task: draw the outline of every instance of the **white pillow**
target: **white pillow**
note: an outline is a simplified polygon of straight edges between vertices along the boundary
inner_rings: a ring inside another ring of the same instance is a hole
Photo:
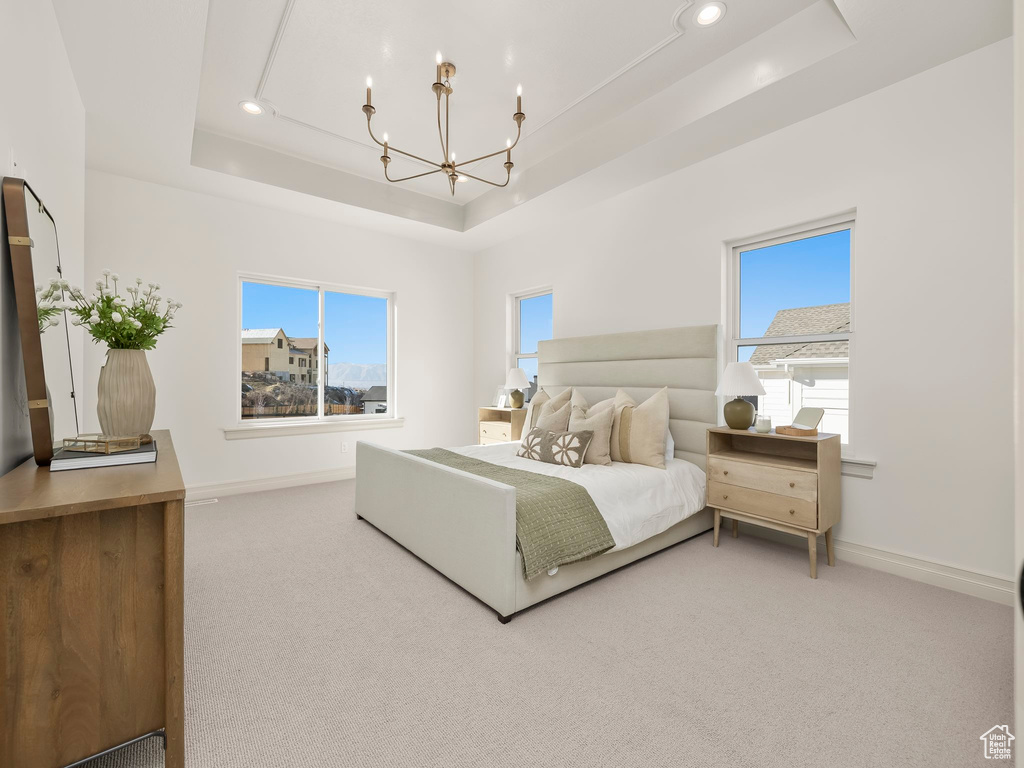
[[[669,427],[666,431],[666,445],[665,456],[666,460],[676,458],[674,457],[675,443]]]

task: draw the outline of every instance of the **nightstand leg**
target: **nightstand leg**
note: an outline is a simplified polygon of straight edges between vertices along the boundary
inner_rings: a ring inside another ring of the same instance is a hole
[[[734,519],[732,522],[732,538],[738,538],[738,532],[739,530],[738,525],[738,521]]]
[[[833,539],[833,532],[831,527],[825,533],[825,537],[827,556],[828,565],[834,567],[835,565],[835,555]]]
[[[713,544],[714,548],[719,546],[719,535],[721,520],[721,514],[719,510],[715,508],[714,513],[714,523]]]
[[[813,532],[807,532],[808,541],[810,568],[810,576],[813,580],[817,578],[817,556],[816,541],[817,535]]]

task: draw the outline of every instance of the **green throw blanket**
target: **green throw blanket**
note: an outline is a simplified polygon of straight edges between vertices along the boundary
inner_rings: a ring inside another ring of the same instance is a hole
[[[516,489],[516,530],[517,544],[523,560],[525,579],[530,580],[555,567],[592,558],[612,548],[614,542],[607,525],[586,489],[575,483],[562,479],[497,465],[465,456],[445,449],[435,448],[407,452],[431,461],[512,486]]]

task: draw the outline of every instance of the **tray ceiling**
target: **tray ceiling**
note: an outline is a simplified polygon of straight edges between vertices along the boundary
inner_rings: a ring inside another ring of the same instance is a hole
[[[578,0],[481,3],[476,0],[456,0],[442,5],[421,3],[338,3],[331,0],[283,0],[253,4],[244,0],[220,0],[210,6],[196,126],[200,130],[231,137],[384,184],[378,148],[370,141],[361,107],[365,100],[365,77],[374,76],[375,132],[388,132],[394,145],[428,158],[441,157],[431,88],[437,49],[459,69],[453,80],[451,147],[461,159],[499,150],[514,133],[515,87],[524,86],[524,138],[514,155],[517,173],[575,143],[586,132],[713,61],[745,41],[812,4],[813,0],[729,0],[727,18],[711,28],[698,28],[692,18],[699,5],[690,0],[650,0],[632,5],[625,14],[621,7]],[[454,200],[440,175],[400,185],[405,189],[460,205],[492,189],[475,181],[459,185]],[[273,107],[267,114],[253,118],[238,109],[239,100],[257,98]],[[472,172],[502,181],[501,157],[480,165]],[[419,171],[421,166],[404,158],[391,165],[396,176]]]

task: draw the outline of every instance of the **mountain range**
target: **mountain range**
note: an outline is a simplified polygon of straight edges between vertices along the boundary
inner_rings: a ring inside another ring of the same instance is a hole
[[[341,362],[328,364],[327,377],[328,386],[348,387],[354,389],[364,390],[374,386],[387,386],[386,364],[363,364]]]

